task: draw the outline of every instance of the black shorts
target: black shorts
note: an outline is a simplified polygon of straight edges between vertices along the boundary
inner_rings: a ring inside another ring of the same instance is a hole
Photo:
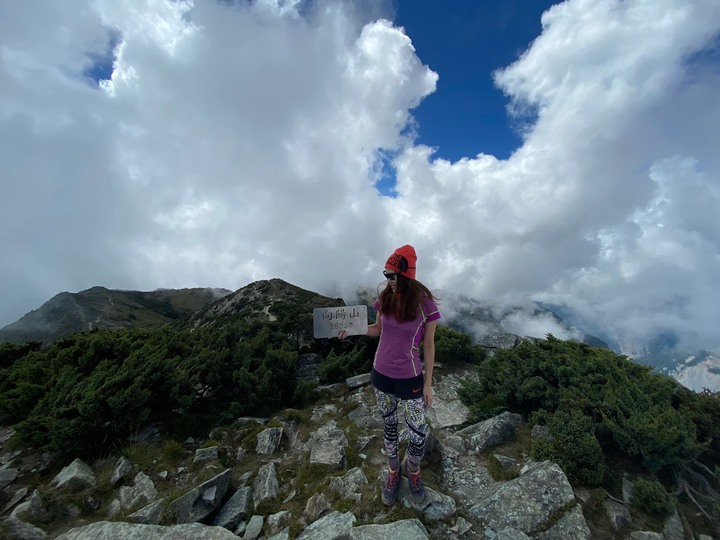
[[[402,400],[409,400],[423,398],[423,375],[421,374],[415,377],[404,379],[397,379],[388,377],[378,372],[373,368],[371,375],[371,379],[372,383],[376,389],[382,392],[393,395]]]

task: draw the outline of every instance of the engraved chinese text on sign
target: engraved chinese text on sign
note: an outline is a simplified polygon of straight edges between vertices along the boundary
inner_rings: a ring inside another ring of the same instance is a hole
[[[341,330],[345,331],[347,335],[363,335],[367,333],[368,324],[367,313],[367,306],[363,305],[356,306],[346,306],[326,308],[316,308],[313,310],[314,332],[314,338],[323,338],[336,337]]]

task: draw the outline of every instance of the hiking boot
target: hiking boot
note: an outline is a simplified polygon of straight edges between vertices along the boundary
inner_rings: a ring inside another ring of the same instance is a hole
[[[420,503],[425,500],[425,492],[424,485],[420,476],[420,472],[419,468],[416,472],[411,472],[408,466],[407,457],[402,462],[401,467],[408,479],[410,492],[415,502]]]
[[[382,490],[382,500],[385,505],[389,506],[393,504],[397,498],[400,489],[401,475],[401,471],[399,467],[397,470],[393,471],[389,468],[388,471],[387,478]]]

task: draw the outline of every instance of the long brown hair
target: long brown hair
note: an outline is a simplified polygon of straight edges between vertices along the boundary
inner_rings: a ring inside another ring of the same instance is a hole
[[[415,320],[418,314],[418,309],[422,299],[427,298],[434,301],[436,299],[429,289],[419,281],[407,277],[398,273],[395,278],[398,279],[395,293],[390,286],[386,286],[379,294],[380,313],[385,314],[393,314],[398,321],[403,322]]]

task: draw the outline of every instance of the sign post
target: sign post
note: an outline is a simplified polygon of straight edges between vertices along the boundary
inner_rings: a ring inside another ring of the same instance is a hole
[[[314,333],[314,338],[324,338],[337,337],[338,333],[344,330],[347,335],[365,335],[368,330],[367,305],[359,305],[357,306],[346,306],[323,308],[315,308],[313,311]]]

